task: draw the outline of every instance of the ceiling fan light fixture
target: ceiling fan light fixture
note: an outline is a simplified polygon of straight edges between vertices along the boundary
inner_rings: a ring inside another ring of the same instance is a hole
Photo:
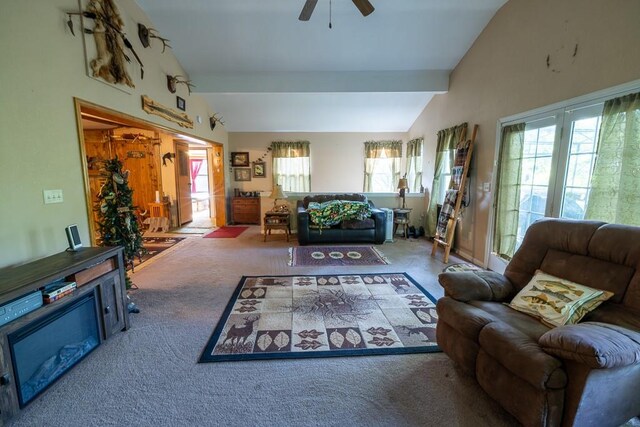
[[[314,10],[318,0],[306,0],[306,1],[301,12],[299,16],[299,20],[302,21],[308,21],[310,18]]]
[[[367,0],[352,0],[354,4],[358,9],[361,13],[365,17],[372,13],[375,9],[373,5]]]

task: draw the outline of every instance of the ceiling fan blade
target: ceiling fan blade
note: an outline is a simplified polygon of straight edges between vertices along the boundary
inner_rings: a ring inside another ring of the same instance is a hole
[[[310,18],[313,12],[318,0],[306,0],[306,1],[301,12],[299,16],[299,20],[302,21],[308,21]]]
[[[371,3],[367,0],[352,0],[355,5],[359,10],[363,16],[367,16],[372,13],[375,9]]]

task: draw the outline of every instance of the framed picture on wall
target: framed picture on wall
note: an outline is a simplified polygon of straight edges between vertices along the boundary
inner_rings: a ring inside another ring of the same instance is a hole
[[[263,162],[254,162],[253,165],[252,170],[254,179],[255,178],[262,178],[266,177],[266,164]]]
[[[247,152],[232,152],[231,154],[231,158],[232,166],[235,167],[248,167],[249,165],[249,153]]]
[[[235,168],[234,171],[234,177],[235,181],[251,181],[251,169],[249,168]]]

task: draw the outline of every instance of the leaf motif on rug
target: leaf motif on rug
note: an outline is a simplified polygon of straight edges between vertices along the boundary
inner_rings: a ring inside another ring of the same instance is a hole
[[[262,334],[257,340],[256,343],[259,348],[263,351],[264,351],[270,346],[273,341],[273,340],[268,333],[264,333],[266,334]]]
[[[344,337],[341,333],[336,330],[329,335],[329,338],[334,347],[341,348],[343,348],[342,347],[344,343]]]
[[[373,344],[379,347],[384,346],[389,346],[393,345],[396,341],[391,338],[387,337],[379,337],[375,336],[372,340],[368,341],[368,343]]]
[[[429,324],[436,323],[438,318],[437,312],[434,308],[426,309],[420,308],[422,309],[412,309],[417,317],[425,324]]]
[[[319,336],[324,334],[324,332],[320,332],[314,329],[310,330],[304,330],[296,334],[302,338],[306,338],[317,339]]]
[[[368,329],[365,331],[371,335],[381,335],[386,337],[389,332],[391,332],[391,329],[388,329],[381,327],[374,328],[372,327]]]
[[[302,348],[304,350],[308,350],[310,349],[315,350],[325,345],[316,340],[311,341],[305,340],[303,340],[299,343],[294,345],[294,347]]]

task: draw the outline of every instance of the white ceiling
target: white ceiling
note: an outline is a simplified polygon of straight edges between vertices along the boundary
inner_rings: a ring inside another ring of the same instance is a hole
[[[228,131],[312,131],[333,132],[364,131],[368,132],[407,131],[434,94],[447,91],[449,74],[505,0],[370,0],[376,9],[370,16],[364,18],[350,0],[332,0],[332,29],[328,29],[330,0],[319,0],[310,22],[297,20],[305,0],[136,0],[162,36],[168,38],[176,56],[196,86],[193,92],[202,95],[223,118]]]

